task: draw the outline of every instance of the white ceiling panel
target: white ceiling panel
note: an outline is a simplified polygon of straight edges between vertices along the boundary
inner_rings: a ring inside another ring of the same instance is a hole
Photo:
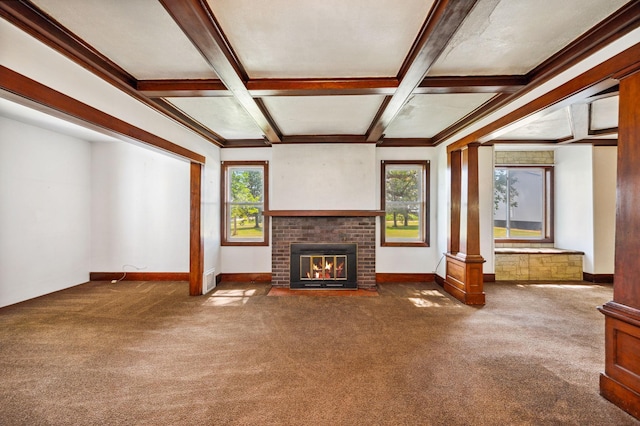
[[[249,115],[235,99],[231,97],[198,97],[192,98],[184,97],[182,98],[165,98],[170,102],[205,126],[227,139],[262,139],[263,135],[260,129]]]
[[[461,75],[524,74],[528,72],[625,4],[627,0],[481,0],[474,8],[430,71],[428,75]]]
[[[217,78],[217,76],[157,0],[34,0],[35,4],[121,67],[137,79]]]
[[[473,94],[434,94],[414,95],[402,108],[385,132],[385,138],[423,138],[432,137],[490,99],[495,94],[479,93]]]
[[[549,113],[534,121],[523,125],[500,136],[499,139],[516,140],[520,139],[525,140],[560,140],[572,136],[571,124],[569,116],[569,111],[567,107],[553,112]]]
[[[237,55],[251,78],[278,78],[381,77],[396,76],[433,3],[433,0],[322,0],[274,0],[266,1],[244,0],[208,0],[209,4]]]
[[[590,128],[593,130],[614,128],[618,127],[619,96],[613,96],[592,102],[591,107],[591,117]]]
[[[268,97],[263,99],[264,103],[284,135],[308,135],[363,134],[367,131],[385,96],[367,95],[365,96],[326,96],[304,97]]]

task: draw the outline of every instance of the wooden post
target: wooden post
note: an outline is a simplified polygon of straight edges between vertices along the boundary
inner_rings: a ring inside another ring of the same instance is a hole
[[[190,176],[190,259],[189,282],[189,295],[194,296],[201,295],[203,290],[203,279],[204,261],[201,216],[202,169],[202,164],[191,161]]]
[[[640,283],[637,279],[640,275],[640,198],[638,194],[640,186],[640,173],[638,173],[640,162],[640,106],[637,101],[640,97],[640,71],[622,78],[620,82],[618,158],[617,163],[617,198],[615,252],[615,279],[613,299],[598,309],[605,315],[605,371],[600,377],[600,392],[606,398],[634,416],[640,419]]]
[[[485,295],[483,291],[483,266],[484,260],[480,254],[479,197],[478,162],[478,143],[473,143],[460,150],[450,152],[451,188],[451,225],[449,239],[449,251],[446,256],[446,275],[444,285],[444,289],[465,304],[474,305],[485,305]]]

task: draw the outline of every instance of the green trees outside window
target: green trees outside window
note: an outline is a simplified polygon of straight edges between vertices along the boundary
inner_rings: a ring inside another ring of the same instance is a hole
[[[232,245],[261,245],[268,244],[268,219],[262,215],[266,207],[267,191],[267,162],[225,162],[223,166],[224,190],[224,203],[223,244]]]
[[[410,246],[414,245],[423,246],[428,245],[428,165],[427,161],[412,162],[400,161],[385,161],[382,163],[383,189],[382,200],[385,213],[382,234],[382,245],[390,245]]]

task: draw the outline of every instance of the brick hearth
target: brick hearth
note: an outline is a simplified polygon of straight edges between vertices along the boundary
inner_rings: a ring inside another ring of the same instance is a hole
[[[290,281],[290,243],[357,243],[357,259],[358,271],[357,276],[358,288],[375,288],[376,284],[375,267],[375,238],[376,216],[352,217],[278,216],[273,216],[272,221],[272,285],[276,287],[289,287]]]

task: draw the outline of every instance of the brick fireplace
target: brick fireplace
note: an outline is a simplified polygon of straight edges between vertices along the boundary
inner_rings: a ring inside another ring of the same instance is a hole
[[[345,244],[349,243],[357,245],[357,288],[374,288],[376,284],[375,267],[375,241],[376,217],[384,214],[378,210],[353,211],[269,211],[264,214],[271,216],[272,228],[272,285],[276,287],[290,287],[291,249],[291,244]]]

